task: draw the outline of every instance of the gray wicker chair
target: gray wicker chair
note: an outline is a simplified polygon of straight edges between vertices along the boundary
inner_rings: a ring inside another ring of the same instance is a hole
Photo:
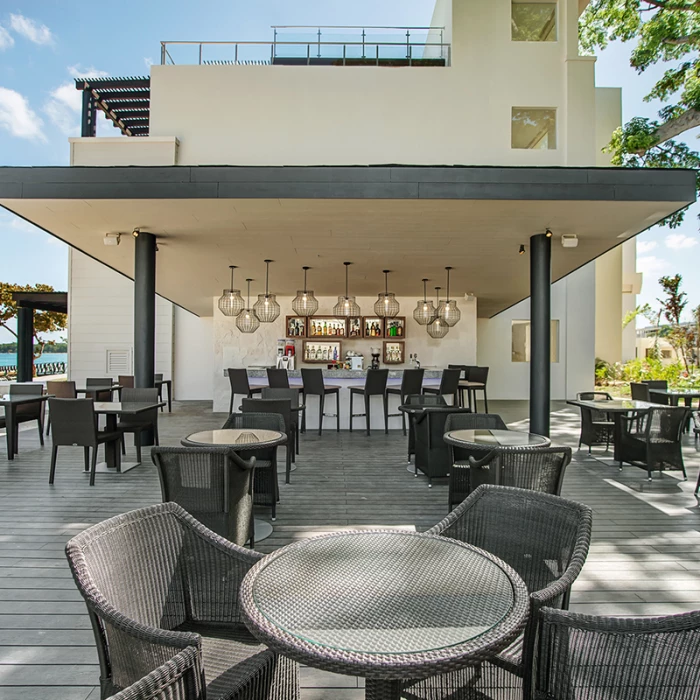
[[[613,698],[617,700],[696,700],[700,694],[700,664],[697,659],[700,646],[700,611],[657,617],[597,617],[545,608],[540,615],[540,633],[533,677],[535,700],[562,700],[570,698]]]
[[[631,398],[635,400],[650,402],[649,385],[642,383],[637,383],[631,382],[630,384]]]
[[[497,698],[501,700],[522,700],[524,688],[529,686],[533,654],[537,637],[538,612],[544,606],[567,608],[570,589],[583,567],[589,548],[592,524],[592,512],[589,507],[548,494],[500,486],[482,485],[440,523],[428,530],[428,534],[451,538],[477,546],[504,560],[521,576],[530,594],[530,613],[524,633],[512,644],[478,669],[471,668],[418,681],[405,680],[404,697],[431,700],[462,698]],[[373,682],[367,679],[368,697]]]
[[[233,543],[242,546],[250,539],[250,546],[254,549],[253,504],[253,477],[256,460],[254,456],[247,462],[228,447],[156,447],[151,450],[151,457],[158,470],[163,502],[176,502],[202,524]]]
[[[578,446],[580,450],[582,444],[587,445],[591,453],[591,447],[605,444],[607,451],[613,438],[614,424],[609,414],[604,411],[604,402],[612,400],[612,396],[606,392],[582,392],[577,394],[577,401],[595,401],[601,403],[601,410],[596,410],[582,406],[580,407],[581,417],[581,432]]]
[[[274,653],[251,636],[242,621],[238,593],[242,578],[263,555],[239,547],[204,527],[177,504],[167,503],[148,507],[111,518],[89,528],[68,542],[66,553],[75,582],[86,603],[95,636],[101,672],[101,697],[105,698],[137,682],[187,647],[194,646],[201,651],[207,700],[231,699],[260,700],[295,700],[298,696],[298,668],[296,664]]]
[[[158,407],[130,416],[126,415],[121,417],[116,427],[124,433],[133,433],[137,458],[137,462],[141,463],[142,459],[141,449],[143,432],[152,432],[155,445],[159,445],[158,420]],[[157,404],[159,402],[158,389],[154,388],[126,388],[121,391],[121,401],[125,403],[136,403],[140,402]],[[122,433],[122,454],[126,453],[124,436]]]
[[[44,447],[44,440],[43,436],[45,407],[43,402],[39,401],[22,405],[18,405],[15,410],[15,431],[20,423],[37,421],[40,443]],[[37,383],[12,383],[9,388],[9,393],[11,397],[24,396],[42,396],[44,389],[43,384]],[[18,431],[15,435],[15,450],[17,450],[18,440]]]
[[[410,406],[447,406],[446,400],[442,395],[419,394],[405,396],[405,405]],[[411,462],[411,456],[415,454],[415,415],[409,414],[408,452],[408,462]]]
[[[470,482],[469,457],[482,458],[486,453],[482,450],[461,448],[449,445],[450,461],[450,468],[448,498],[448,511],[461,502],[468,496],[472,489]],[[445,423],[445,433],[457,430],[490,429],[507,430],[507,426],[498,414],[461,413],[449,415]]]
[[[205,700],[202,684],[202,672],[199,651],[195,646],[190,646],[177,654],[171,659],[129,687],[110,697],[110,700]]]
[[[270,507],[272,520],[276,520],[276,505],[279,500],[279,487],[277,471],[277,446],[269,448],[250,450],[251,451],[238,450],[238,455],[243,459],[250,459],[253,455],[256,459],[253,490],[253,501],[254,505]],[[249,412],[245,413],[235,413],[229,416],[222,429],[251,429],[272,430],[286,434],[284,419],[282,415],[271,413],[264,413]]]
[[[687,479],[681,447],[682,432],[687,419],[688,409],[683,407],[659,406],[644,412],[633,413],[627,416],[621,416],[620,444],[617,448],[620,470],[624,462],[645,469],[651,482],[653,471],[681,470],[685,479]]]

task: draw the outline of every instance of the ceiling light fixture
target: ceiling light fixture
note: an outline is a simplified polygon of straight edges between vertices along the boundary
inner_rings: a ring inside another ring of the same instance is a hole
[[[578,245],[578,238],[576,234],[562,234],[561,239],[561,243],[564,248],[576,248]]]
[[[218,301],[218,307],[223,314],[230,317],[235,317],[239,315],[245,306],[245,302],[241,295],[240,290],[234,288],[234,271],[237,267],[230,264],[231,276],[231,285],[229,289],[224,289],[222,295]]]
[[[246,333],[254,333],[260,327],[260,322],[254,310],[250,308],[250,284],[253,280],[249,278],[247,280],[247,307],[236,317],[236,325],[241,332]]]
[[[421,325],[426,326],[434,321],[437,316],[437,312],[433,304],[432,300],[427,300],[427,278],[422,279],[424,290],[424,294],[423,299],[418,301],[413,313],[414,320]]]
[[[281,310],[280,306],[276,300],[276,294],[269,294],[269,266],[272,260],[265,260],[266,268],[266,274],[265,293],[258,295],[258,300],[254,305],[254,311],[261,323],[272,323],[279,317]]]
[[[135,238],[137,238],[138,237],[140,233],[140,229],[139,228],[135,228],[132,232],[132,236]]]
[[[449,326],[445,323],[442,320],[438,315],[427,327],[427,332],[432,338],[439,339],[443,338],[449,331]],[[439,294],[442,287],[435,287],[438,309],[440,306]]]
[[[444,269],[447,271],[447,296],[445,301],[439,303],[437,311],[440,319],[449,327],[455,326],[461,318],[461,313],[457,306],[456,301],[450,299],[450,272],[453,268],[448,266]]]
[[[348,275],[348,269],[352,262],[344,262],[345,268],[346,283],[345,288],[345,296],[338,296],[338,303],[333,307],[333,316],[348,318],[361,316],[361,310],[359,306],[356,302],[356,296],[349,296]]]
[[[292,302],[292,307],[294,311],[298,316],[307,317],[312,316],[318,311],[319,303],[315,297],[313,291],[307,289],[307,271],[312,268],[305,266],[303,267],[304,275],[304,286],[303,290],[298,290],[297,295]]]
[[[522,255],[526,253],[525,247],[522,243],[519,248],[519,255]]]
[[[545,236],[548,238],[552,238],[553,234],[551,230],[552,229],[547,228],[545,231]]]
[[[385,277],[385,292],[378,295],[378,298],[374,305],[374,310],[376,315],[383,318],[392,318],[397,316],[400,310],[399,302],[397,301],[394,293],[388,293],[388,275],[391,270],[383,270]]]

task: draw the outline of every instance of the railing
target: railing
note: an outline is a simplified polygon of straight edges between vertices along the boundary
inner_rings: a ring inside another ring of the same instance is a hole
[[[49,363],[34,363],[34,376],[39,377],[66,374],[66,362],[51,362]],[[9,365],[7,366],[0,366],[0,379],[14,379],[17,375],[17,365]]]

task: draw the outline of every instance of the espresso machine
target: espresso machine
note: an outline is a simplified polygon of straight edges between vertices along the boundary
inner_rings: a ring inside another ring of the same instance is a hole
[[[296,345],[294,339],[279,339],[278,342],[276,364],[276,368],[281,369],[294,370],[295,368]]]

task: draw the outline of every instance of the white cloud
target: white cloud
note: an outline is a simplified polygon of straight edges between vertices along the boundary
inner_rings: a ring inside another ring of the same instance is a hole
[[[154,60],[152,58],[148,57],[144,57],[144,63],[147,69],[151,69],[149,68],[154,64]]]
[[[637,243],[637,253],[642,254],[649,253],[657,247],[657,243],[654,241],[641,241]]]
[[[45,142],[46,138],[42,130],[43,123],[40,117],[31,109],[27,100],[22,94],[10,89],[0,87],[0,127],[8,131],[14,136],[31,140]]]
[[[53,43],[53,37],[49,28],[45,25],[41,25],[31,19],[19,14],[10,14],[10,26],[16,33],[37,44],[42,45]]]
[[[650,275],[663,274],[668,270],[669,264],[667,260],[650,255],[645,256],[641,256],[637,258],[637,271]]]
[[[108,77],[109,73],[97,69],[93,66],[86,67],[81,64],[75,64],[71,66],[68,66],[67,71],[73,78],[101,78]]]
[[[667,247],[674,250],[678,250],[692,248],[698,244],[698,240],[696,237],[688,236],[681,233],[669,234],[665,239],[665,243]]]
[[[10,33],[0,24],[0,51],[10,48],[14,45],[14,40]]]

